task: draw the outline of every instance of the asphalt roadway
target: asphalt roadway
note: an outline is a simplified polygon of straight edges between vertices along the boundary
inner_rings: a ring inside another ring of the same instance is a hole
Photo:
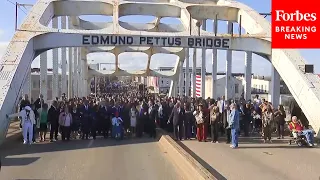
[[[48,142],[30,145],[22,145],[21,142],[11,142],[2,147],[0,151],[2,158],[2,169],[0,173],[0,180],[177,180],[182,179],[166,156],[166,152],[162,152],[157,141],[149,138],[143,138],[139,139],[129,139],[121,141],[116,141],[112,139],[80,140],[74,140],[67,142],[60,141],[52,143]]]
[[[221,142],[217,144],[209,142],[199,142],[195,140],[181,142],[182,146],[186,146],[190,153],[204,166],[220,180],[228,179],[229,180],[320,180],[320,150],[319,146],[311,148],[305,147],[297,147],[297,145],[288,145],[288,140],[279,140],[275,139],[272,144],[267,143],[263,144],[261,138],[240,138],[239,149],[231,149],[228,144]]]

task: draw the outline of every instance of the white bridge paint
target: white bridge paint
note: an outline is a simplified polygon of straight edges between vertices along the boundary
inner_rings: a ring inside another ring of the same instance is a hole
[[[39,0],[33,7],[18,31],[15,34],[8,47],[6,52],[1,61],[0,67],[0,140],[4,140],[10,120],[6,119],[6,114],[10,114],[14,112],[22,85],[29,73],[28,68],[35,57],[41,53],[52,48],[77,46],[78,47],[85,47],[82,43],[82,35],[88,34],[109,35],[152,36],[180,37],[184,39],[190,36],[197,36],[197,32],[196,21],[200,21],[206,19],[216,19],[239,23],[240,15],[242,20],[241,25],[249,35],[240,37],[227,35],[219,35],[219,37],[231,39],[230,44],[230,50],[250,51],[258,54],[268,59],[273,65],[287,85],[313,127],[318,133],[320,128],[320,121],[318,111],[318,107],[320,107],[320,80],[318,76],[314,74],[305,74],[299,70],[299,66],[305,64],[304,60],[296,50],[270,49],[271,33],[271,27],[269,22],[259,15],[259,13],[244,4],[235,1],[217,0],[206,1],[190,0],[179,1],[175,0],[166,1],[144,0],[137,2],[132,0],[128,1],[96,0]],[[59,16],[70,16],[74,17],[73,22],[74,29],[57,29],[46,27],[52,18]],[[152,15],[157,17],[155,21],[144,25],[132,23],[120,22],[119,17],[127,15]],[[109,23],[96,23],[86,22],[76,17],[82,15],[108,15],[113,17],[113,22]],[[175,17],[180,18],[182,24],[178,26],[164,25],[158,21],[163,17]],[[201,37],[214,37],[213,33],[208,32],[201,30]],[[183,59],[179,59],[174,71],[178,71],[178,66],[182,64]],[[115,47],[113,51],[118,55],[121,47]],[[168,51],[176,51],[175,47],[168,47]],[[181,47],[188,48],[184,42]],[[155,47],[150,47],[152,52]],[[116,65],[118,65],[116,56]],[[151,52],[150,55],[155,54]]]

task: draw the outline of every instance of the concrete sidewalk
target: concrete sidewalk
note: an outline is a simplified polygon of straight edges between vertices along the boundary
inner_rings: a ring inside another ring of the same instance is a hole
[[[20,129],[20,121],[16,120],[17,121],[12,121],[8,129],[7,133],[6,138],[1,146],[2,146],[12,141],[16,141],[17,140],[22,139],[22,129]]]
[[[8,129],[8,130],[6,138],[11,138],[12,136],[16,136],[17,134],[21,134],[22,130],[19,126],[20,126],[20,121],[13,121],[10,125]]]
[[[295,145],[290,145],[285,141],[288,139],[282,140],[274,140],[272,144],[263,144],[261,138],[241,138],[238,149],[231,149],[228,144],[222,141],[218,144],[209,142],[199,142],[195,140],[190,140],[179,142],[180,145],[186,149],[191,154],[218,179],[239,180],[244,180],[257,179],[264,180],[277,179],[281,180],[318,179],[320,175],[319,171],[320,163],[320,148],[316,147],[312,148],[298,147]]]

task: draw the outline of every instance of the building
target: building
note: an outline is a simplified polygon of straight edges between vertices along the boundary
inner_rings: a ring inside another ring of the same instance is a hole
[[[252,90],[251,93],[254,94],[270,94],[271,92],[272,85],[270,77],[260,76],[252,76],[251,83]],[[291,94],[287,86],[281,78],[280,83],[280,94]],[[243,83],[244,85],[244,77],[238,77]]]
[[[230,95],[235,99],[240,99],[242,96],[244,91],[244,87],[242,81],[235,77],[231,77],[230,84],[231,82],[231,91]],[[225,95],[226,80],[226,76],[218,76],[216,82],[216,91],[215,93],[217,97],[221,97]],[[211,97],[212,97],[212,77],[210,76],[206,76],[205,82],[206,84],[205,94],[206,98]]]
[[[153,86],[157,89],[158,88],[159,93],[169,93],[171,82],[171,78],[161,77],[147,77],[146,81],[145,78],[141,77],[136,77],[134,81],[145,84],[148,87]],[[270,77],[258,76],[254,76],[252,73],[251,85],[252,89],[251,90],[252,97],[257,94],[265,94],[267,95],[271,93],[271,85],[272,85]],[[244,91],[244,73],[232,73],[233,78],[232,79],[232,97],[238,99],[243,95]],[[225,89],[225,73],[221,72],[217,72],[217,97],[224,95]],[[211,97],[212,88],[211,87],[211,74],[206,72],[206,88],[205,93],[206,97]],[[285,94],[287,95],[291,93],[285,83],[281,79],[280,92],[281,94]],[[186,68],[183,68],[183,77],[184,81],[182,90],[185,95],[186,75]],[[189,93],[191,96],[192,82],[192,70],[190,67],[189,71],[190,77],[190,86]],[[155,70],[162,71],[169,71],[173,69],[173,67],[161,67]],[[197,75],[201,75],[201,68],[197,67]],[[177,87],[177,92],[179,92],[179,87]],[[157,81],[157,83],[154,82]]]
[[[158,80],[159,92],[162,93],[169,93],[169,91],[171,83],[171,79],[169,78],[163,77],[159,77]],[[160,71],[169,71],[173,69],[173,67],[160,67],[154,70]],[[185,67],[181,70],[183,71],[182,75],[183,73],[184,84],[183,91],[185,94],[185,90],[186,80],[185,82],[186,76],[186,69]],[[192,68],[189,68],[190,83],[189,87],[191,87],[192,83],[191,84],[192,76]],[[196,74],[201,74],[201,68],[199,67],[197,67],[196,72]],[[150,82],[153,82],[153,80],[150,80]],[[147,86],[149,86],[148,83]]]
[[[137,77],[136,76],[135,81],[146,85],[147,87],[151,87],[152,86],[156,88],[154,89],[160,93],[169,93],[171,83],[171,79],[170,78],[162,77],[148,77],[147,76],[146,81],[144,77]],[[206,73],[206,96],[210,97],[211,91],[211,82],[209,82],[211,78],[211,73]],[[186,68],[182,68],[183,81],[183,85],[182,89],[184,95],[186,91],[185,87],[186,85]],[[223,81],[225,75],[226,74],[222,72],[218,72],[217,75],[217,79],[219,83],[222,83],[226,84]],[[190,84],[189,83],[190,90],[189,88],[189,93],[191,96],[192,84],[192,68],[189,68]],[[159,67],[158,69],[154,69],[161,72],[162,71],[170,71],[174,68],[172,67]],[[240,76],[244,76],[244,74],[242,73],[233,73],[233,76],[236,77]],[[197,67],[196,72],[197,76],[201,74],[201,68]],[[243,88],[237,85],[236,86],[238,91],[240,87],[241,92]],[[224,92],[224,88],[222,91],[222,89],[217,91],[221,94],[220,92]],[[178,83],[177,92],[179,91],[179,85]],[[223,84],[219,85],[223,88]],[[235,79],[234,82],[237,82],[237,79]]]
[[[166,77],[159,77],[158,80],[159,92],[162,93],[169,93],[169,91],[171,83],[171,79]],[[186,79],[186,69],[187,68],[183,67],[182,72],[184,82],[183,83],[183,93],[185,93]],[[154,70],[160,71],[169,71],[173,70],[173,67],[160,67]],[[189,72],[190,80],[189,85],[190,89],[189,90],[189,94],[191,93],[192,81],[192,68],[189,68]],[[199,75],[201,74],[201,69],[202,68],[198,67],[196,69],[196,74]],[[151,81],[146,80],[148,81],[144,83],[148,86],[153,84],[148,84],[148,82],[154,82],[154,80],[149,80]],[[143,79],[142,81],[139,81],[139,78],[136,78],[135,80],[140,82],[143,83]],[[217,73],[218,77],[219,75],[223,75],[226,73]],[[206,73],[206,75],[211,75],[211,73]],[[177,88],[178,90],[179,88],[179,83]],[[237,75],[237,73],[233,73],[236,75]],[[152,77],[147,77],[150,78]]]
[[[31,75],[31,98],[34,100],[38,98],[40,93],[40,73],[34,72],[32,72]],[[53,99],[52,94],[52,81],[53,73],[49,71],[48,73],[47,80],[47,89],[48,87],[47,96],[48,100],[52,100]],[[61,89],[62,91],[61,83],[59,83],[58,86],[58,94],[62,94]],[[57,82],[61,82],[61,73],[59,76],[59,81]],[[68,93],[66,92],[65,92],[66,94]],[[68,84],[68,81],[67,82]]]
[[[40,93],[40,69],[38,68],[32,68],[31,71],[31,80],[29,88],[31,89],[31,97],[28,97],[34,100],[38,98]],[[48,100],[52,100],[53,99],[52,94],[52,80],[53,74],[52,69],[48,69],[47,76],[47,90],[48,88],[47,94],[47,98]],[[58,79],[59,77],[58,83],[58,94],[60,95],[62,94],[61,89],[62,91],[61,82],[61,72],[58,73],[60,73]],[[27,82],[26,81],[23,87],[23,92],[21,93],[25,94],[25,92],[29,92],[29,90],[27,90],[28,86]],[[67,87],[68,85],[68,78],[67,80]],[[68,93],[66,92],[65,92],[66,94]],[[68,73],[67,74],[68,76]]]

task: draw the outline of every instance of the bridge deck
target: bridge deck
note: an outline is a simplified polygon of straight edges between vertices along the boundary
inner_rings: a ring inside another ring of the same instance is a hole
[[[12,143],[4,148],[1,153],[3,164],[2,171],[0,174],[0,179],[46,179],[69,180],[103,180],[107,179],[120,180],[132,179],[133,180],[149,179],[156,180],[176,180],[180,178],[172,164],[165,157],[166,154],[159,149],[157,142],[147,138],[118,141],[108,139],[86,140],[76,140],[68,142],[62,142],[35,144],[30,146],[26,145],[22,145],[20,141]]]
[[[6,138],[11,140],[11,139],[20,134],[21,135],[22,130],[20,128],[20,121],[13,121],[9,126],[8,131],[6,137]]]
[[[271,144],[263,144],[260,139],[247,138],[240,140],[239,149],[231,149],[228,145],[223,142],[216,144],[212,144],[211,142],[183,141],[182,145],[184,145],[193,152],[208,169],[222,179],[235,180],[255,179],[264,180],[277,179],[282,180],[319,179],[320,175],[319,169],[320,165],[320,147],[308,148],[300,148],[295,145],[288,145],[284,140],[275,141]]]

